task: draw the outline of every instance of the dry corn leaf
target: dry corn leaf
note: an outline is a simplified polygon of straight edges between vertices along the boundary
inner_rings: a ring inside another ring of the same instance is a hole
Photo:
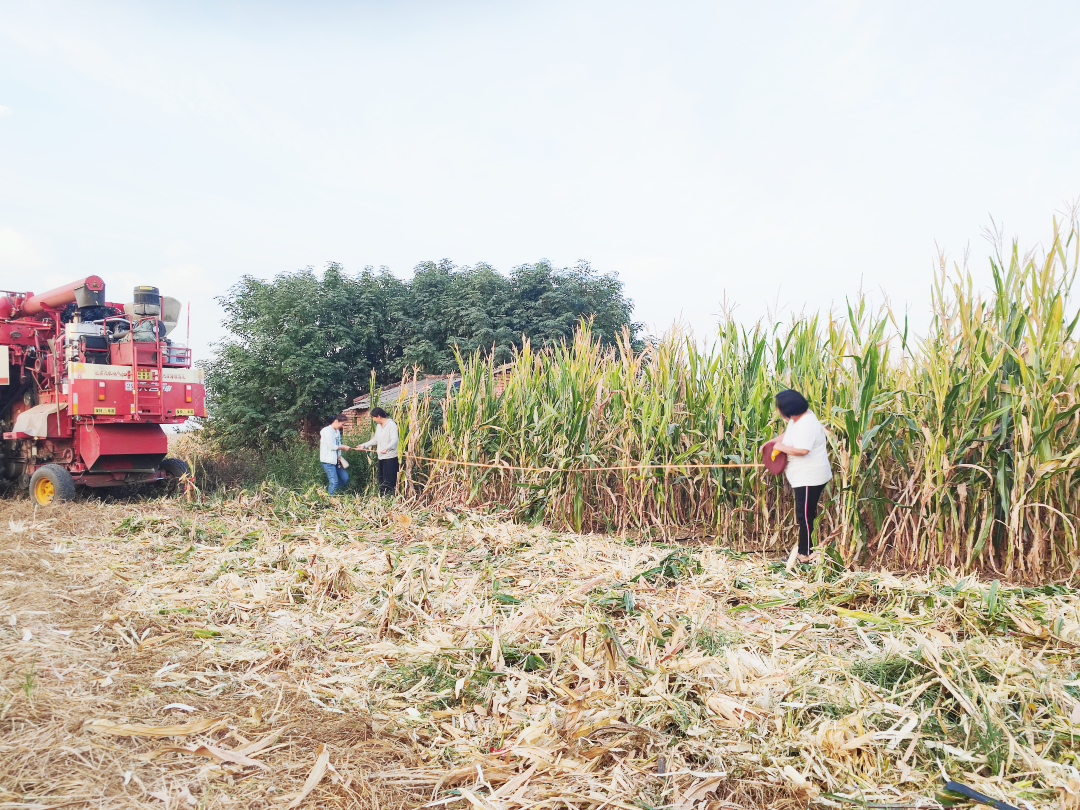
[[[185,724],[165,726],[156,726],[128,723],[116,723],[107,719],[97,719],[89,721],[84,725],[85,729],[101,734],[126,737],[180,737],[194,734],[209,733],[217,730],[225,726],[227,722],[225,718],[195,720]]]
[[[140,759],[153,760],[167,753],[183,753],[215,759],[222,762],[229,762],[248,767],[256,767],[265,770],[269,770],[269,766],[262,762],[245,755],[239,751],[204,744],[197,746],[166,746],[139,757]]]
[[[716,776],[704,779],[697,782],[687,789],[677,801],[675,805],[675,810],[691,810],[698,801],[702,799],[710,793],[714,792],[725,782],[725,777]]]
[[[323,779],[327,773],[330,754],[325,744],[320,744],[317,750],[316,761],[303,786],[300,793],[289,803],[288,808],[292,809],[298,807]]]

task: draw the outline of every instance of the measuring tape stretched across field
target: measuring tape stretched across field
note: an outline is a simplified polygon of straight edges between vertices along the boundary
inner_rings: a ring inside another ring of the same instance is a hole
[[[567,468],[547,467],[531,467],[470,461],[456,459],[428,457],[409,453],[400,454],[416,461],[423,461],[476,468],[539,473],[575,473],[598,472],[664,470],[669,472],[674,470],[764,468],[776,476],[785,468],[786,456],[773,450],[773,441],[765,443],[762,449],[762,462],[752,463],[675,463],[620,465],[596,467]],[[367,452],[377,452],[366,448]]]
[[[765,466],[761,463],[691,464],[669,463],[665,464],[645,464],[574,468],[538,467],[528,467],[468,461],[453,459],[428,457],[405,453],[407,457],[416,460],[480,468],[527,472],[555,473],[559,472],[574,473],[620,471],[643,471],[655,469],[672,470],[738,468],[756,468]]]

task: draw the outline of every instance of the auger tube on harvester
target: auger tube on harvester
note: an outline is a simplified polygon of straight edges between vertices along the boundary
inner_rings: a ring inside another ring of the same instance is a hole
[[[161,425],[184,423],[189,417],[206,416],[202,372],[191,368],[191,349],[175,345],[167,336],[180,312],[177,301],[162,297],[156,287],[135,287],[133,303],[107,303],[103,279],[91,275],[42,294],[0,291],[0,425],[4,434],[0,452],[0,480],[16,481],[40,506],[72,498],[77,485],[97,487],[175,480],[188,470],[183,461],[167,458],[167,437]]]

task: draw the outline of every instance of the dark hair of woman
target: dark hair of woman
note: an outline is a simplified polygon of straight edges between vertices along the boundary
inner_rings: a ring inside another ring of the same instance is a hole
[[[809,404],[802,394],[792,389],[786,389],[776,394],[775,399],[777,408],[784,417],[795,417],[807,412],[809,408]]]
[[[383,408],[376,407],[370,411],[370,416],[373,418],[388,418],[388,414]]]

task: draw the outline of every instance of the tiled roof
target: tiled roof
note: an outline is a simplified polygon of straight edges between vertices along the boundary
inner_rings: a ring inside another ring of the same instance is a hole
[[[415,382],[411,381],[404,385],[400,385],[384,388],[379,392],[378,400],[381,405],[392,405],[404,397],[407,398],[431,389],[440,383],[451,385],[460,381],[460,375],[439,375],[426,377]],[[371,408],[371,395],[363,395],[354,399],[352,407],[345,410],[358,410]]]
[[[409,397],[428,390],[440,383],[455,387],[460,384],[460,375],[456,374],[428,376],[414,382],[410,381],[404,385],[399,384],[381,389],[378,397],[380,405],[391,405],[397,403],[400,399]],[[355,398],[352,406],[345,411],[364,410],[371,408],[371,399],[369,393]],[[512,368],[515,363],[506,363],[494,369],[495,374],[502,374]]]

